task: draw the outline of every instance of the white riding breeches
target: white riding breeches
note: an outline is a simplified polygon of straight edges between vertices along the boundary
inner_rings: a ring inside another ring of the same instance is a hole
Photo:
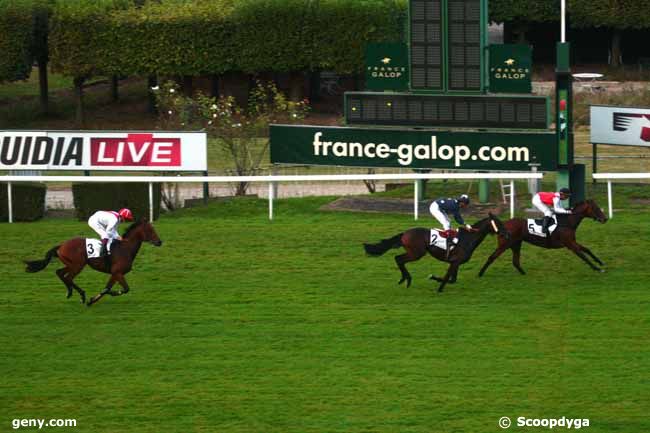
[[[552,210],[545,204],[543,203],[538,195],[535,195],[532,200],[532,204],[539,210],[543,213],[545,217],[552,217],[554,214]]]
[[[106,231],[105,227],[92,218],[88,220],[88,224],[100,237],[100,239],[109,239],[109,242],[118,237],[118,233],[113,231],[113,232]]]
[[[444,230],[451,230],[451,224],[446,214],[442,212],[439,208],[438,204],[434,201],[430,206],[429,210],[432,215],[442,226]]]

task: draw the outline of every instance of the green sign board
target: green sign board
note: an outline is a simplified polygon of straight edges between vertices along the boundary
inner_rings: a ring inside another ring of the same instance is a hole
[[[555,170],[557,166],[557,151],[555,133],[551,131],[535,132],[442,131],[429,129],[383,128],[362,128],[315,126],[271,125],[270,134],[271,162],[289,164],[385,167],[487,170],[530,170],[530,164],[539,164],[541,170]]]
[[[367,45],[366,52],[366,66],[365,83],[366,89],[376,91],[392,90],[397,91],[403,91],[408,90],[408,50],[406,44],[396,43],[375,43]]]
[[[496,93],[532,93],[531,75],[532,67],[532,50],[529,45],[513,44],[502,44],[500,45],[490,45],[489,50],[490,63],[489,72],[489,87],[491,92]]]

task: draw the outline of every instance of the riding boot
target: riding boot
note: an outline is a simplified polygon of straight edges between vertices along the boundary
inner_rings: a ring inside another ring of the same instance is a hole
[[[551,217],[545,216],[543,219],[542,227],[542,231],[546,234],[547,237],[551,237],[550,236],[549,228],[552,223],[553,219]]]
[[[107,270],[110,270],[111,266],[111,258],[109,254],[108,247],[108,239],[102,239],[102,248],[100,253],[101,254],[99,255],[104,257],[104,263]]]

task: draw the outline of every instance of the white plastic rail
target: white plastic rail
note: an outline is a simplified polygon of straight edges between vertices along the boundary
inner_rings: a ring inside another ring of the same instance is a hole
[[[12,183],[21,182],[61,182],[84,183],[149,183],[149,218],[153,221],[153,183],[225,183],[248,182],[261,182],[269,184],[269,219],[273,220],[273,202],[274,198],[273,185],[278,182],[296,182],[370,180],[415,180],[414,207],[414,219],[418,220],[418,180],[452,179],[467,180],[484,179],[509,180],[513,192],[514,190],[514,180],[541,179],[544,174],[537,172],[495,172],[493,173],[411,173],[389,174],[355,174],[333,175],[280,175],[258,176],[0,176],[0,182],[6,182],[8,190],[8,208],[9,222],[13,222],[11,189]],[[514,217],[514,193],[510,200],[510,215]]]
[[[613,205],[612,182],[614,180],[631,180],[650,179],[650,173],[596,173],[592,175],[593,179],[603,180],[607,180],[608,202],[608,208],[609,218],[611,219],[613,215]]]

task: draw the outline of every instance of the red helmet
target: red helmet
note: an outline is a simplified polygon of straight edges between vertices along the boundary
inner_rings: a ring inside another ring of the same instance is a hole
[[[123,208],[119,210],[118,213],[123,220],[128,221],[133,221],[133,216],[132,212],[128,209],[127,208]]]

